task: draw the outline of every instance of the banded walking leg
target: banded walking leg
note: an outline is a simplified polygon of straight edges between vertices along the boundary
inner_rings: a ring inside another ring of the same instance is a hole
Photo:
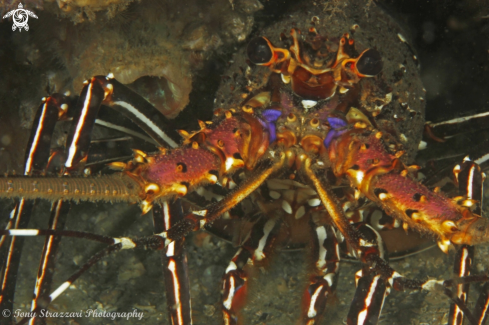
[[[113,86],[111,88],[110,77],[95,77],[87,81],[78,102],[70,134],[67,140],[68,156],[65,163],[65,175],[75,173],[79,171],[87,161],[88,151],[91,144],[91,132],[96,120],[102,101],[107,98],[108,94],[112,94]],[[36,285],[34,300],[32,304],[32,308],[36,308],[39,297],[38,293],[49,292],[47,288],[42,288],[44,280],[48,278],[46,273],[50,268],[47,261],[54,262],[44,255],[38,272],[39,276]],[[146,114],[141,114],[136,110],[135,114],[138,118],[133,118],[137,121],[141,120],[140,116],[150,124],[153,131],[152,135],[157,135],[156,129],[161,126],[146,117],[150,114],[153,118],[160,115],[164,118],[161,114],[156,114],[154,109],[146,102]],[[64,209],[59,209],[55,207],[62,205],[63,201],[57,201],[53,209],[53,216],[59,217],[66,214],[68,202],[63,204]],[[57,241],[52,238],[47,238],[44,250],[44,254],[50,251],[51,255],[55,255],[54,245]],[[119,85],[119,94],[123,91],[124,86]],[[51,221],[51,224],[56,224],[59,226],[62,222]],[[179,138],[176,132],[173,131],[174,138]],[[42,140],[51,138],[51,136],[43,136]],[[49,154],[49,140],[46,145]],[[136,101],[139,97],[133,95]],[[159,142],[160,145],[169,144]],[[34,322],[33,318],[30,322]]]
[[[462,245],[457,248],[457,252],[455,256],[455,260],[453,272],[454,276],[460,277],[469,276],[473,262],[474,256],[475,247],[468,245]],[[464,314],[458,305],[451,301],[450,307],[448,325],[459,325],[463,324]],[[454,293],[461,303],[466,303],[467,301],[469,289],[469,284],[458,284],[455,289],[455,293]]]
[[[379,258],[378,259],[372,258],[375,262],[377,272],[390,279],[389,283],[393,282],[392,286],[396,291],[415,290],[437,291],[441,292],[451,299],[459,308],[471,325],[477,325],[482,324],[487,310],[487,305],[478,310],[480,306],[484,306],[484,300],[487,299],[487,292],[482,294],[475,309],[480,312],[481,317],[477,318],[470,312],[465,303],[460,300],[449,288],[453,288],[456,290],[457,286],[462,285],[468,285],[477,282],[489,282],[489,276],[485,275],[468,276],[447,280],[436,280],[430,279],[425,281],[409,279],[402,276],[393,270],[386,262]]]
[[[92,78],[102,80],[106,79],[107,83],[103,82],[106,93],[103,104],[107,105],[124,115],[134,122],[161,146],[168,148],[176,148],[181,139],[181,137],[172,125],[172,122],[165,117],[162,113],[157,110],[148,102],[132,90],[115,80],[113,75],[109,74],[107,77],[99,76]]]
[[[93,77],[86,86],[93,91],[99,88],[103,89],[104,95],[103,101],[97,103],[97,105],[106,104],[128,118],[136,124],[160,146],[173,148],[177,147],[180,140],[180,136],[175,129],[170,127],[170,122],[148,102],[132,91],[114,79],[110,73],[107,77]],[[168,246],[162,254],[163,272],[165,279],[169,316],[172,324],[185,325],[192,324],[190,297],[190,289],[188,277],[187,262],[183,238]],[[164,202],[153,211],[155,232],[159,233],[167,230],[182,218],[181,203],[177,199],[174,203]],[[85,96],[82,91],[83,102],[87,104],[98,97],[87,90]]]
[[[388,292],[386,283],[392,282],[392,278],[383,276],[375,268],[371,268],[370,256],[376,256],[383,261],[383,245],[379,236],[371,227],[367,226],[360,232],[350,224],[330,188],[325,178],[321,176],[322,169],[314,169],[311,165],[311,158],[306,158],[304,166],[307,175],[312,182],[322,202],[335,225],[345,238],[347,243],[355,255],[362,260],[363,266],[362,270],[357,273],[357,289],[347,319],[347,324],[351,325],[356,324],[376,324],[382,308],[385,297]],[[370,233],[366,235],[366,230]]]
[[[310,279],[310,283],[303,296],[303,308],[301,324],[306,325],[310,325],[317,324],[324,311],[328,297],[334,292],[336,287],[338,276],[340,258],[339,249],[339,245],[334,231],[331,226],[317,226],[311,223],[311,236],[313,239],[313,253],[315,264],[315,272]]]
[[[82,166],[86,161],[91,138],[92,130],[96,122],[96,118],[102,104],[107,104],[123,114],[133,121],[160,145],[164,147],[176,147],[180,137],[176,131],[169,127],[170,123],[165,117],[150,104],[139,96],[115,80],[113,75],[109,74],[107,77],[101,76],[96,76],[86,81],[76,107],[76,111],[70,134],[67,140],[68,155],[65,164],[66,171],[69,171],[76,166]]]
[[[174,325],[192,325],[191,301],[187,262],[187,257],[184,245],[184,238],[170,244],[161,252],[161,256],[165,281],[165,287],[170,323]],[[174,224],[182,219],[183,213],[180,201],[178,199],[176,202],[170,203],[166,201],[161,204],[156,204],[153,208],[154,227],[156,233],[168,230]]]
[[[55,94],[47,98],[43,98],[43,102],[38,109],[36,115],[26,151],[25,158],[25,162],[24,175],[40,174],[46,170],[49,159],[51,140],[55,125],[58,120],[66,117],[68,106],[68,98],[59,94]],[[0,308],[3,310],[12,310],[18,265],[23,245],[23,238],[14,239],[13,237],[9,244],[8,252],[6,257],[3,261],[3,267],[2,288],[0,298]],[[12,212],[13,218],[11,217],[7,228],[26,228],[28,224],[35,201],[27,201],[22,197]],[[0,322],[6,324],[10,323],[14,320],[9,317],[4,317]],[[1,243],[4,244],[4,238],[2,237]],[[10,221],[14,222],[13,226]]]
[[[483,185],[485,175],[478,165],[466,157],[462,164],[456,166],[453,171],[456,180],[458,184],[459,195],[469,200],[473,200],[474,205],[473,212],[481,216],[482,211]],[[473,264],[475,252],[475,247],[468,245],[461,245],[457,251],[454,267],[454,276],[461,277],[469,276],[471,272],[471,268]],[[477,320],[478,324],[482,324],[487,312],[487,302],[484,298],[484,288],[475,307],[474,318]],[[463,324],[464,314],[458,305],[452,302],[450,308],[448,325],[459,325]],[[462,304],[466,304],[469,290],[469,284],[458,284],[455,289],[455,295]]]
[[[248,265],[258,266],[263,264],[270,254],[281,224],[276,218],[270,218],[261,216],[258,221],[254,224],[246,240],[241,246],[229,264],[226,270],[223,281],[222,301],[223,307],[223,317],[225,325],[231,325],[242,324],[240,312],[246,301],[248,285],[248,271],[244,268]]]
[[[135,123],[159,145],[163,147],[176,147],[180,137],[174,129],[169,127],[169,121],[149,103],[123,85],[113,79],[113,74],[106,77],[98,76],[91,79],[85,87],[79,100],[83,105],[83,110],[87,110],[86,116],[90,115],[87,111],[93,106],[98,108],[102,103],[108,105],[127,117]],[[190,302],[190,292],[186,256],[184,248],[184,239],[180,239],[167,248],[162,254],[163,272],[165,278],[169,316],[172,324],[185,325],[192,324]],[[179,200],[173,203],[163,202],[163,208],[159,207],[153,212],[155,232],[159,233],[165,231],[182,218],[182,212]],[[89,129],[95,122],[96,113],[90,120],[81,125],[77,126],[77,130]],[[86,155],[80,155],[79,160],[86,160]],[[100,90],[103,90],[103,99],[99,97]],[[89,137],[90,131],[86,131]]]
[[[391,287],[398,291],[413,290],[421,290],[442,292],[452,300],[459,308],[471,325],[483,325],[487,317],[488,295],[488,284],[484,285],[481,295],[476,305],[474,314],[471,313],[464,302],[463,302],[454,294],[450,288],[456,289],[459,285],[468,285],[477,282],[489,282],[489,276],[485,275],[473,275],[447,280],[437,280],[429,279],[424,281],[409,279],[402,276],[389,266],[387,262],[381,258],[376,253],[369,256],[370,263],[374,263],[373,271],[382,278],[387,279],[383,282],[388,284],[386,291],[388,293]],[[371,292],[370,299],[367,295],[367,299],[370,301],[377,296],[377,287],[380,281],[374,278],[366,291]],[[378,290],[380,296],[382,290]],[[355,324],[353,321],[351,324]]]
[[[75,115],[71,124],[66,143],[68,150],[68,156],[64,162],[63,176],[76,175],[83,173],[84,166],[87,160],[91,142],[91,133],[100,106],[97,101],[101,92],[89,85],[82,91],[82,95],[78,100],[73,110]],[[57,253],[61,237],[57,236],[48,236],[45,241],[38,271],[38,274],[34,291],[34,297],[31,306],[31,311],[46,308],[49,300],[49,293],[51,289],[51,282],[55,265],[55,257]],[[52,208],[49,224],[49,228],[62,230],[67,219],[71,206],[71,202],[61,200],[54,201]],[[32,317],[29,323],[35,325],[37,317]],[[74,160],[76,156],[78,160]]]
[[[8,248],[3,267],[3,276],[1,285],[0,308],[4,308],[1,310],[8,310],[12,311],[18,270],[20,262],[20,254],[22,250],[24,242],[24,238],[12,238],[8,243],[6,242]],[[16,205],[13,211],[15,222],[13,228],[16,229],[27,228],[31,216],[32,210],[35,205],[35,201],[29,201],[23,198],[21,198]],[[8,317],[4,317],[0,318],[0,324],[13,324],[13,316],[11,315]]]
[[[362,263],[362,269],[356,273],[356,289],[347,318],[347,324],[352,325],[377,324],[379,319],[386,296],[390,293],[394,278],[401,275],[394,271],[389,273],[383,272],[378,266],[380,260],[384,265],[388,265],[384,259],[385,249],[380,235],[370,226],[359,222],[356,226],[364,239],[359,240],[358,245],[361,249],[361,253],[359,257]]]
[[[31,311],[47,308],[48,300],[56,261],[55,259],[61,239],[61,236],[48,236],[45,241],[42,253],[35,286],[33,298],[31,305]],[[49,229],[63,229],[69,212],[71,207],[71,202],[61,200],[57,200],[52,204],[50,220],[48,225]],[[29,322],[33,325],[36,321],[36,317],[33,317]]]

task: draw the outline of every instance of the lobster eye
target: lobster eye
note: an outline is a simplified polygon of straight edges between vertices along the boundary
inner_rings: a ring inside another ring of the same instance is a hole
[[[255,64],[263,64],[267,63],[271,60],[273,56],[273,52],[269,45],[267,40],[263,37],[258,37],[251,40],[248,45],[247,50],[247,55],[251,62]]]
[[[381,72],[383,65],[382,58],[380,54],[377,50],[373,49],[368,49],[362,53],[360,58],[357,60],[356,65],[358,72],[364,75],[374,76]]]

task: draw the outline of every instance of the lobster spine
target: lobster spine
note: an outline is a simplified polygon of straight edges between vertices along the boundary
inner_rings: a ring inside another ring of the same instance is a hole
[[[389,153],[383,141],[383,133],[370,129],[362,129],[354,128],[334,140],[329,149],[329,155],[336,176],[347,175],[354,186],[364,195],[381,206],[389,214],[403,221],[406,227],[416,228],[419,232],[429,233],[435,236],[441,249],[446,252],[451,244],[468,244],[472,245],[488,241],[489,225],[488,221],[471,212],[468,208],[446,197],[441,193],[432,191],[410,177],[408,169],[399,160],[400,155]]]

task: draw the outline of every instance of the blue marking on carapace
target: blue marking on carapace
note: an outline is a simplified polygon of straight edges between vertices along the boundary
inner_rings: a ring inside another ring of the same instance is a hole
[[[273,143],[276,139],[276,126],[274,122],[282,115],[282,111],[281,110],[271,109],[267,109],[262,112],[262,117],[263,117],[265,121],[260,121],[264,127],[268,130],[269,134],[269,143]]]
[[[323,145],[327,148],[328,148],[332,141],[340,136],[347,131],[346,129],[347,125],[348,125],[346,121],[340,118],[336,117],[329,117],[327,118],[329,125],[330,123],[331,128],[326,137],[323,143]]]

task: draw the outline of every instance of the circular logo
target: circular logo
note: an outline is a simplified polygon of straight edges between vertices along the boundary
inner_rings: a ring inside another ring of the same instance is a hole
[[[14,31],[18,28],[19,32],[23,29],[27,31],[29,30],[28,21],[29,16],[37,19],[38,17],[31,11],[24,9],[23,10],[23,5],[19,2],[18,9],[12,10],[2,17],[4,18],[4,19],[12,16],[13,22],[12,30]]]
[[[18,9],[13,16],[13,21],[15,25],[19,28],[22,28],[27,25],[28,20],[28,16],[25,10],[21,9]]]

